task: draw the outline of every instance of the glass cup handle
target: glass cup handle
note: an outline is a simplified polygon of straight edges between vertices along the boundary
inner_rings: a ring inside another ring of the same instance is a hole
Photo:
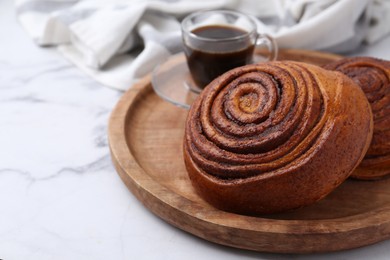
[[[264,45],[268,48],[269,54],[266,58],[267,61],[272,61],[277,59],[278,53],[278,47],[276,42],[274,38],[266,34],[258,34],[257,40],[255,45],[258,50],[260,48],[258,47]]]

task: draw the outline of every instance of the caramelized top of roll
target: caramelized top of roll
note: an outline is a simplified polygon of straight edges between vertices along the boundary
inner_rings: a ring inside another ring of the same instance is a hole
[[[371,106],[374,120],[374,133],[372,142],[366,155],[361,165],[358,170],[353,176],[358,178],[367,179],[374,179],[382,177],[390,173],[390,62],[370,57],[354,57],[352,58],[345,58],[325,66],[326,69],[340,71],[355,81],[361,88],[364,92]]]

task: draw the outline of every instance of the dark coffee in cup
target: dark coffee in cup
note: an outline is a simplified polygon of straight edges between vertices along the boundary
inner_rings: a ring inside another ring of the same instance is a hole
[[[183,43],[188,65],[194,84],[184,83],[192,91],[198,93],[213,80],[222,74],[231,69],[252,63],[254,56],[254,50],[261,45],[265,45],[269,51],[268,60],[272,60],[276,59],[277,53],[277,46],[273,38],[267,35],[258,33],[255,19],[247,15],[237,12],[225,10],[213,10],[209,11],[202,11],[191,14],[184,18],[181,24]]]
[[[198,86],[199,87],[203,88],[214,79],[225,72],[231,69],[248,64],[252,62],[255,43],[247,37],[242,37],[249,33],[240,28],[224,25],[209,25],[197,28],[190,32],[201,39],[206,37],[210,41],[201,41],[201,44],[195,40],[189,40],[184,46],[185,53],[187,57],[187,62],[193,79]],[[229,38],[229,42],[225,40]]]

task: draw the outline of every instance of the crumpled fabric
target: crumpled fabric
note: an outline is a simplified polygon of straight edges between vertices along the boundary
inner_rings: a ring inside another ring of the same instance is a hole
[[[185,0],[116,0],[110,1],[94,0],[15,0],[16,15],[21,25],[35,42],[41,47],[54,47],[75,65],[94,79],[104,85],[125,91],[141,78],[151,72],[153,68],[174,54],[182,51],[180,21],[188,14],[196,11],[208,9],[231,9],[241,11],[257,18],[259,32],[269,34],[275,38],[280,48],[291,48],[308,49],[335,52],[351,52],[364,42],[370,44],[379,40],[390,32],[390,0],[265,0],[261,1],[251,0],[201,0],[197,1]]]

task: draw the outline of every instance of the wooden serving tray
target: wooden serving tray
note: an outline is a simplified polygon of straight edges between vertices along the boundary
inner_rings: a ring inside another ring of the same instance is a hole
[[[305,208],[281,214],[253,217],[234,214],[218,210],[209,205],[196,194],[187,175],[182,156],[183,129],[187,111],[161,100],[153,91],[149,75],[125,93],[112,113],[109,124],[109,137],[112,159],[118,173],[132,193],[151,211],[167,222],[194,235],[219,244],[240,248],[266,252],[293,253],[326,252],[354,248],[374,243],[390,237],[390,179],[379,181],[364,181],[348,180],[323,200]],[[280,59],[298,60],[320,65],[339,58],[335,55],[309,51],[293,50],[284,50],[279,54]]]

